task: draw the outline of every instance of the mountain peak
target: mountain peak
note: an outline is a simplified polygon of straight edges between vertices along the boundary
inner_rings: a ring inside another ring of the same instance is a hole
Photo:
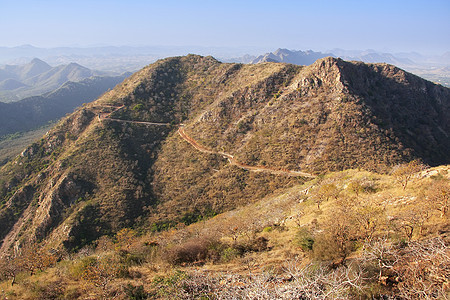
[[[86,68],[77,63],[73,62],[70,63],[66,66],[71,67],[77,67]]]
[[[41,60],[38,58],[34,58],[31,62],[27,64],[22,67],[21,77],[24,78],[30,78],[37,75],[41,74],[50,70],[52,67],[45,62]]]
[[[42,60],[38,58],[33,58],[30,63],[33,64],[48,64]]]
[[[32,45],[28,44],[23,44],[25,45],[21,45],[14,48],[23,49],[28,49],[26,50],[31,49],[38,49]]]
[[[42,71],[41,73],[49,70],[52,68],[49,64],[42,60],[38,58],[34,58],[26,65],[24,66],[27,68],[35,68],[37,72],[37,70]]]

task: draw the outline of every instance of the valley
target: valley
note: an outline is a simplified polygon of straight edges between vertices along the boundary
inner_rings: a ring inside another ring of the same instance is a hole
[[[10,136],[4,136],[0,141],[0,166],[5,164],[12,159],[22,152],[27,146],[40,139],[44,136],[46,132],[52,128],[54,124],[49,124],[51,125],[44,126],[40,128],[22,133],[15,134]]]

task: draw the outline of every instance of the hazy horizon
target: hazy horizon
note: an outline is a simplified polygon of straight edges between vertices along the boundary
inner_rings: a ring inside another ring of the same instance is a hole
[[[378,1],[370,2],[350,0],[342,1],[296,1],[290,0],[281,2],[265,1],[230,1],[219,3],[203,0],[183,1],[169,0],[162,3],[155,1],[131,0],[126,2],[101,0],[95,1],[64,1],[46,0],[40,1],[20,0],[0,3],[0,10],[4,12],[0,21],[1,26],[8,29],[1,33],[0,46],[11,47],[27,45],[43,48],[65,47],[132,46],[152,46],[269,49],[285,48],[290,49],[324,51],[336,48],[361,50],[372,49],[389,52],[417,52],[425,54],[442,54],[450,50],[450,41],[447,37],[450,30],[450,2],[442,0],[420,1]]]

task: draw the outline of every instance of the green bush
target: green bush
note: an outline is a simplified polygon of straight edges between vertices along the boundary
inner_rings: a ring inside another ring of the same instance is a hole
[[[263,229],[263,232],[270,232],[274,229],[270,226],[266,227]]]
[[[240,254],[238,250],[232,247],[226,247],[222,252],[221,256],[221,260],[224,262],[228,262],[239,256],[240,256]]]
[[[130,284],[128,284],[125,288],[125,293],[130,300],[139,300],[148,299],[149,295],[144,289],[144,288],[142,285],[138,286],[134,286]]]
[[[94,266],[97,262],[97,258],[92,256],[88,256],[90,257],[85,257],[79,260],[80,261],[75,261],[73,265],[69,268],[69,272],[72,277],[76,279],[81,279],[83,276],[87,268],[90,267]]]
[[[142,110],[144,106],[142,105],[144,104],[137,104],[131,109],[134,111],[138,111]]]
[[[298,246],[304,251],[311,251],[313,248],[314,243],[314,239],[313,237],[307,228],[303,227],[301,227],[298,231],[295,236],[294,243]]]

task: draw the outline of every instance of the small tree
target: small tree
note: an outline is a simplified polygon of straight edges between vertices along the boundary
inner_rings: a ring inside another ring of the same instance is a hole
[[[118,277],[121,271],[121,265],[111,257],[97,257],[94,261],[86,266],[82,275],[82,279],[89,285],[92,285],[101,289],[103,293],[103,297],[106,297],[108,290],[109,285],[114,279]]]
[[[324,184],[320,186],[320,187],[316,192],[315,200],[317,204],[317,208],[320,209],[320,205],[322,202],[327,201],[331,198],[333,198],[337,199],[341,190],[334,184],[332,183],[327,183],[329,184]]]
[[[356,221],[356,223],[359,227],[359,238],[366,242],[370,242],[374,237],[376,233],[386,222],[385,208],[372,202],[371,199],[367,199],[364,201],[362,201],[353,207],[352,212],[350,217]]]
[[[125,228],[121,230],[116,234],[116,249],[130,250],[129,249],[130,247],[134,241],[136,236],[136,231],[132,230],[134,229]]]
[[[450,185],[448,180],[439,180],[441,181],[434,182],[428,191],[427,195],[427,199],[429,200],[432,207],[437,210],[441,212],[441,218],[443,218],[447,215],[449,211],[450,199]]]
[[[391,173],[392,176],[402,185],[403,189],[404,190],[405,190],[408,183],[410,181],[414,174],[425,169],[425,167],[422,163],[417,160],[413,160],[406,164],[401,164],[394,167]]]
[[[355,223],[349,215],[350,210],[345,207],[338,205],[336,211],[325,219],[323,223],[320,224],[321,232],[317,234],[313,245],[313,252],[315,257],[322,260],[336,260],[338,264],[343,263],[350,253],[354,250],[355,242],[357,239],[358,232]]]
[[[7,256],[0,259],[0,278],[1,280],[5,280],[10,279],[11,281],[11,286],[15,285],[16,276],[18,273],[22,271],[21,265],[19,264],[15,258],[11,256]]]
[[[426,223],[430,217],[430,212],[429,208],[422,206],[418,207],[417,206],[404,210],[398,214],[394,220],[394,224],[400,232],[402,232],[409,241],[411,241],[417,229],[419,229],[419,234],[423,234],[424,228]]]
[[[17,259],[17,263],[20,264],[22,269],[30,272],[30,275],[33,275],[36,270],[40,270],[41,271],[49,267],[55,263],[57,259],[57,256],[49,251],[41,247],[37,243],[31,242],[25,245],[20,251],[20,255]]]

